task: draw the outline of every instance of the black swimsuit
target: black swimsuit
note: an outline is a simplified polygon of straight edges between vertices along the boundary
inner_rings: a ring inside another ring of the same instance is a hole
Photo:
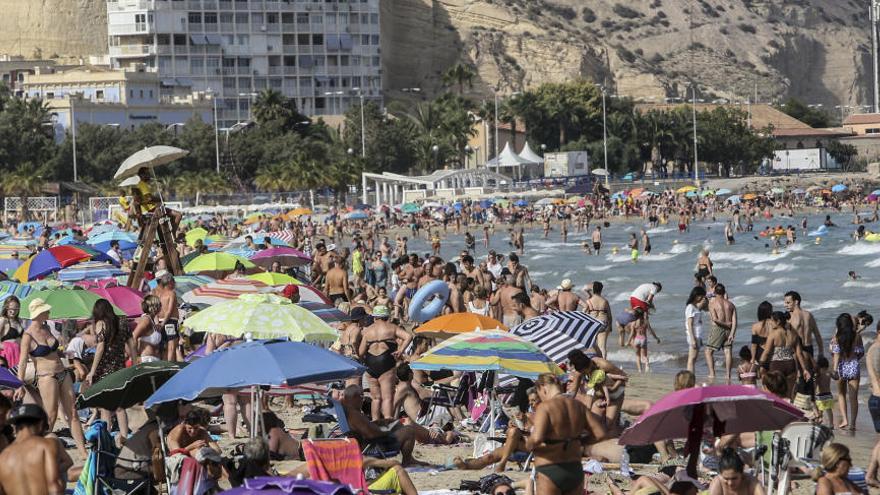
[[[384,342],[388,348],[380,354],[376,355],[368,353],[364,356],[364,363],[368,369],[369,376],[377,379],[383,374],[396,367],[396,360],[392,354],[397,351],[398,345],[396,339],[386,339],[384,340],[369,341],[368,346],[378,343]]]

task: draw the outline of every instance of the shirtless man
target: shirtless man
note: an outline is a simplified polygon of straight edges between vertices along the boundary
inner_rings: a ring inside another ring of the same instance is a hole
[[[179,307],[175,287],[176,283],[174,278],[170,273],[166,273],[159,278],[154,294],[159,297],[161,304],[161,308],[157,316],[158,321],[162,334],[162,343],[166,345],[165,353],[166,351],[165,360],[173,362],[179,361],[183,361],[184,357],[179,347]]]
[[[353,433],[359,442],[372,444],[384,450],[399,450],[402,456],[402,465],[407,466],[420,464],[412,455],[416,441],[417,433],[415,425],[404,425],[397,423],[390,431],[382,428],[376,423],[372,421],[362,412],[363,402],[363,391],[358,385],[350,385],[344,389],[341,403],[351,431],[343,433]],[[418,427],[426,431],[423,427]]]
[[[513,300],[514,295],[523,291],[518,287],[514,286],[514,276],[509,274],[499,280],[499,289],[490,297],[490,304],[499,308],[502,321],[507,328],[512,328],[522,322],[522,319],[516,310],[516,306]]]
[[[539,313],[532,307],[530,297],[524,292],[518,292],[512,298],[514,302],[517,313],[523,321],[539,316]]]
[[[316,286],[321,287],[323,286],[325,272],[324,268],[325,262],[324,260],[329,256],[325,244],[321,242],[315,245],[315,252],[313,256],[312,266],[311,267],[312,281]]]
[[[725,363],[727,385],[731,383],[732,354],[732,346],[735,337],[737,325],[737,313],[735,305],[727,299],[725,285],[718,283],[714,289],[715,297],[710,299],[708,305],[711,327],[706,343],[705,354],[710,379],[715,377],[714,351],[723,350]]]
[[[523,290],[527,290],[532,282],[527,268],[519,263],[519,256],[515,253],[510,253],[508,257],[508,268],[511,274],[513,274],[514,280],[513,285]]]
[[[34,404],[23,404],[10,411],[8,422],[15,428],[15,441],[0,453],[0,493],[6,495],[63,494],[65,489],[60,462],[63,452],[57,439],[44,438],[47,428],[47,416],[42,408]]]
[[[575,311],[582,302],[579,296],[572,291],[573,283],[570,279],[564,279],[561,283],[559,291],[548,299],[547,304],[552,307],[557,306],[559,311]]]
[[[880,339],[875,338],[871,345],[867,350],[866,357],[866,366],[870,380],[870,389],[871,393],[868,400],[868,407],[873,421],[875,432],[880,433],[880,398]],[[872,450],[866,476],[866,481],[868,485],[876,488],[880,486],[880,481],[878,481],[878,471],[880,471],[880,436]],[[877,328],[880,329],[880,323]]]
[[[602,241],[601,226],[597,225],[591,235],[591,239],[594,253],[598,256],[600,252]]]
[[[552,374],[541,374],[536,381],[535,387],[541,402],[536,409],[532,431],[525,443],[526,449],[533,452],[535,460],[536,484],[536,493],[555,495],[581,495],[584,490],[584,476],[581,460],[583,449],[582,442],[595,442],[600,440],[606,435],[601,420],[576,399],[563,395],[563,389],[558,379]]]
[[[326,274],[326,282],[325,289],[328,296],[333,304],[337,305],[341,302],[346,301],[351,302],[351,292],[349,284],[348,275],[347,271],[342,269],[338,264],[336,260],[329,261],[329,269]]]
[[[803,344],[803,350],[812,356],[817,358],[815,350],[818,350],[818,356],[824,356],[824,347],[823,340],[814,317],[810,312],[801,308],[801,297],[799,293],[794,291],[788,291],[784,297],[784,307],[790,314],[789,323],[800,337]],[[814,348],[813,341],[815,337],[816,346]]]
[[[207,412],[197,409],[189,411],[183,421],[172,429],[167,435],[167,447],[170,453],[176,450],[184,450],[190,455],[204,447],[208,447],[220,452],[220,449],[217,443],[213,441],[207,430]]]
[[[483,274],[478,267],[474,265],[474,258],[468,254],[461,257],[461,263],[462,273],[468,277],[473,278],[473,279],[477,285],[481,285],[485,287],[486,283],[483,279]]]
[[[599,356],[603,358],[607,356],[607,340],[613,328],[612,322],[613,318],[608,300],[601,295],[605,285],[598,281],[594,281],[592,285],[589,298],[585,301],[584,305],[587,313],[601,322],[605,325],[601,332],[597,336],[596,346]]]

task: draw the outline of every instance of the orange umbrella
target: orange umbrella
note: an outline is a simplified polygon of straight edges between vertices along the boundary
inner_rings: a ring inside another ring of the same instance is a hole
[[[742,196],[743,201],[744,200],[753,200],[757,198],[757,195],[754,193],[748,193]]]
[[[454,313],[441,316],[433,319],[427,322],[415,329],[415,333],[435,338],[446,338],[456,334],[465,333],[483,330],[492,330],[499,329],[507,331],[508,329],[504,324],[490,317],[483,316],[476,314],[467,312],[465,313]]]
[[[638,196],[643,192],[645,191],[645,188],[635,188],[631,190],[630,190],[628,194],[629,196],[634,197]]]

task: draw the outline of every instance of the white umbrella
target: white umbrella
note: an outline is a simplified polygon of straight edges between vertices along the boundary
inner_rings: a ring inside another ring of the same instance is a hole
[[[600,176],[604,176],[608,175],[608,171],[606,169],[602,168],[595,168],[597,169],[593,169],[591,173],[594,175]]]
[[[119,187],[133,187],[140,183],[140,178],[136,175],[135,175],[124,180],[119,183]]]
[[[136,176],[139,169],[144,167],[150,168],[166,164],[186,156],[189,152],[179,148],[161,145],[148,147],[135,153],[127,158],[122,164],[114,175],[114,179],[124,179]]]

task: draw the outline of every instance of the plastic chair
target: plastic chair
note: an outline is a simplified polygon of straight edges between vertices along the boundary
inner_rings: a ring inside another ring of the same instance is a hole
[[[832,431],[827,427],[808,422],[798,422],[790,424],[774,435],[769,473],[765,480],[767,495],[788,495],[790,488],[790,481],[810,478],[802,471],[810,470],[821,463],[818,459],[822,448],[834,438]]]

